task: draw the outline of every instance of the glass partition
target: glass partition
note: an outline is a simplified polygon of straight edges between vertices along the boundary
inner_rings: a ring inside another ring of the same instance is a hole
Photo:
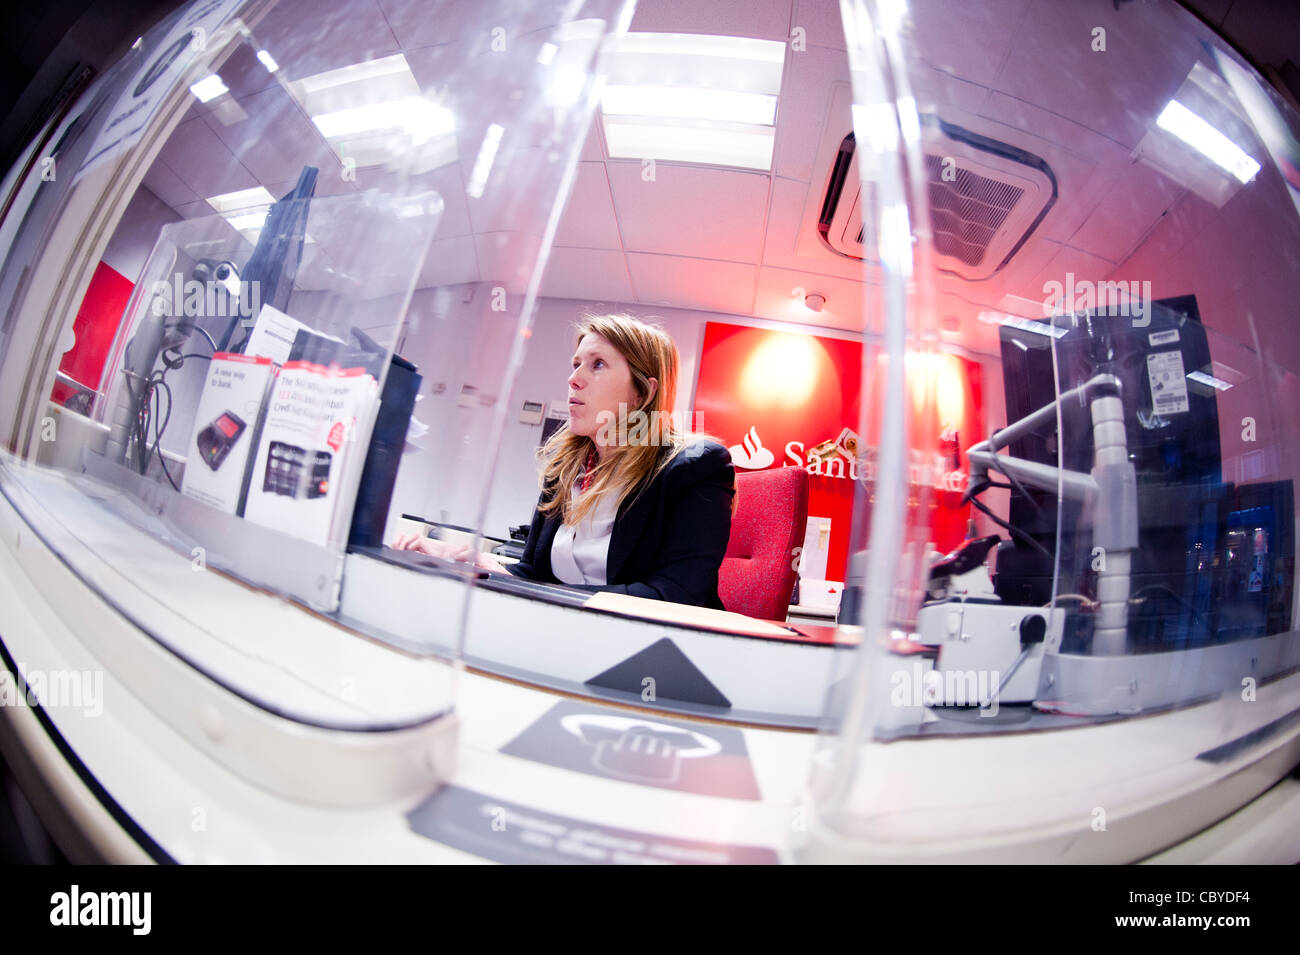
[[[455,659],[473,563],[389,546],[399,537],[479,535],[487,478],[507,415],[505,394],[522,355],[542,267],[595,103],[601,42],[625,30],[632,5],[624,2],[437,4],[285,3],[189,4],[159,24],[86,97],[34,176],[55,167],[17,217],[0,280],[10,303],[0,344],[7,448],[2,467],[7,497],[53,541],[80,575],[106,592],[137,591],[152,601],[138,622],[176,653],[271,711],[301,716],[289,685],[314,680],[341,725],[381,729],[451,711]],[[363,649],[341,649],[319,678],[294,641],[321,622]],[[212,578],[242,582],[252,604],[203,618],[193,590]],[[292,676],[267,683],[242,672],[238,656],[212,662],[232,645]],[[257,647],[258,606],[281,622],[276,637]],[[208,635],[210,647],[169,632],[176,619]]]
[[[1288,330],[1298,282],[1294,115],[1234,53],[1177,6],[1036,5],[992,44],[965,42],[995,21],[982,10],[866,1],[842,4],[853,74],[854,126],[865,235],[869,353],[862,430],[874,447],[855,515],[852,619],[863,644],[835,686],[811,786],[807,859],[1139,861],[1219,820],[1287,773],[1299,757],[1294,483],[1299,435],[1288,413],[1300,359]],[[978,387],[985,419],[979,432],[953,435],[954,409]]]

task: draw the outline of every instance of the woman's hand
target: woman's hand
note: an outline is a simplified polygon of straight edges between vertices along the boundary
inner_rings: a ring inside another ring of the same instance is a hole
[[[455,559],[453,553],[457,548],[445,542],[414,533],[406,533],[398,536],[391,546],[398,550],[409,550],[444,559]]]
[[[506,568],[505,564],[501,562],[497,556],[489,553],[484,553],[480,552],[477,556],[476,563],[477,568],[482,570],[499,573],[509,573]]]
[[[474,547],[464,543],[455,544],[430,538],[417,534],[402,534],[395,539],[392,545],[397,550],[412,550],[442,559],[474,564],[478,569],[501,573],[507,572],[503,563],[494,555],[477,551]]]

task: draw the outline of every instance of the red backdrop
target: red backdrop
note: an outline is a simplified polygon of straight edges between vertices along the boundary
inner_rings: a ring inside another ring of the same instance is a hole
[[[59,370],[92,389],[98,389],[106,360],[133,288],[133,283],[110,267],[101,262],[94,273],[74,322],[75,344],[61,359]],[[61,405],[78,390],[56,381],[52,393],[53,400]]]
[[[802,466],[810,472],[809,515],[831,518],[827,579],[843,580],[850,541],[855,470],[844,455],[831,451],[820,465],[810,460],[809,451],[824,442],[835,442],[846,430],[858,433],[862,395],[862,345],[857,342],[710,322],[706,328],[693,409],[700,415],[699,427],[729,445],[738,471],[787,466]],[[936,398],[931,416],[921,424],[925,433],[934,430],[933,450],[940,448],[939,433],[956,431],[962,449],[978,440],[983,428],[978,365],[956,356],[927,356],[921,367],[908,369],[917,406],[925,389],[933,387]],[[947,551],[964,537],[968,508],[956,508],[959,493],[932,494],[934,508],[930,515],[938,548]],[[949,462],[935,478],[954,486],[965,477],[964,456],[956,476]],[[862,436],[869,446],[875,434]]]

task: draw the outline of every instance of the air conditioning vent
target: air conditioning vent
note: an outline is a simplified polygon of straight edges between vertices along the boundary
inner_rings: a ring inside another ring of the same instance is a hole
[[[941,255],[949,256],[972,268],[982,265],[991,242],[1025,192],[1022,188],[963,169],[954,167],[951,181],[943,177],[944,166],[942,157],[928,153],[925,157],[931,222],[936,251]]]
[[[1038,156],[929,117],[925,125],[926,134],[924,166],[937,266],[972,281],[988,278],[1009,262],[1056,202],[1057,184],[1049,166]],[[840,255],[874,262],[873,215],[862,216],[862,209],[874,209],[872,186],[861,187],[854,138],[851,132],[842,142],[830,175],[817,228],[825,244]]]

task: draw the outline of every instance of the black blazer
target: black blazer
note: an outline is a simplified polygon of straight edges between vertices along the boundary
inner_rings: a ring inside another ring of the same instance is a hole
[[[639,495],[634,491],[620,504],[611,535],[607,558],[606,585],[583,585],[577,589],[614,592],[724,610],[718,594],[718,574],[729,540],[735,479],[729,451],[717,442],[701,440],[679,453]],[[557,513],[545,518],[535,510],[522,559],[506,568],[516,576],[548,583],[560,583],[553,573],[550,560],[552,542],[561,522]],[[554,495],[553,482],[539,496],[539,506]]]

